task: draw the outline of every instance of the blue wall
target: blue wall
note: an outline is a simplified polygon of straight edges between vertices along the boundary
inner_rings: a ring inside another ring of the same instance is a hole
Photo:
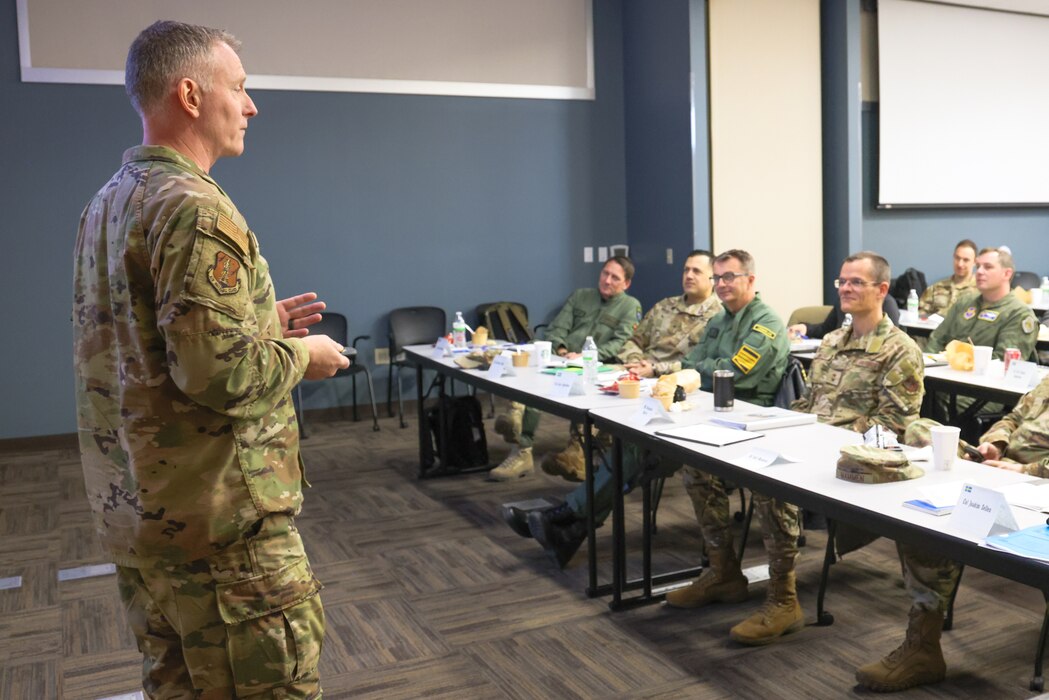
[[[594,2],[596,101],[572,101],[253,91],[260,112],[248,130],[246,155],[218,163],[212,173],[228,191],[258,235],[280,295],[315,289],[333,309],[349,315],[352,335],[371,333],[377,345],[385,345],[385,313],[392,308],[422,303],[469,311],[480,302],[508,298],[528,303],[534,323],[550,317],[574,288],[595,283],[600,266],[582,263],[582,247],[626,241],[621,1]],[[81,208],[118,166],[122,150],[141,141],[141,128],[120,87],[28,84],[20,83],[15,6],[8,2],[0,12],[0,145],[8,175],[0,192],[5,253],[0,264],[0,290],[9,307],[0,357],[6,398],[0,438],[74,432],[70,330],[71,250]],[[325,405],[331,391],[312,384],[307,390],[307,408]],[[375,382],[382,386],[386,371],[378,369]]]

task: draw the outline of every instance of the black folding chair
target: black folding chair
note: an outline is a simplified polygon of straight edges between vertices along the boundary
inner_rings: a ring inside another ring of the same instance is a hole
[[[388,336],[391,365],[388,377],[387,411],[393,417],[392,398],[394,377],[396,373],[399,424],[403,428],[407,427],[403,412],[403,401],[400,369],[407,364],[403,350],[404,346],[434,342],[446,333],[446,315],[444,309],[429,306],[395,308],[389,315],[389,332]]]

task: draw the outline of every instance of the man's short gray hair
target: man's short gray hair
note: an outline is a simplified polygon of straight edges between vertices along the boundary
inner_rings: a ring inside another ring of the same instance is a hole
[[[187,77],[193,79],[205,90],[211,89],[211,73],[209,69],[212,49],[217,42],[224,42],[237,52],[241,43],[230,33],[224,30],[166,20],[162,20],[150,25],[137,36],[129,48],[125,68],[125,89],[136,111],[143,116],[161,104],[176,81]]]
[[[754,260],[751,254],[744,250],[740,249],[730,249],[718,255],[713,262],[720,264],[727,263],[730,259],[734,259],[738,261],[743,272],[747,274],[754,274],[755,270]]]

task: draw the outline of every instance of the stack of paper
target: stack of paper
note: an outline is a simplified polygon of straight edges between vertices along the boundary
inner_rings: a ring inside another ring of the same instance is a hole
[[[1038,480],[1013,484],[999,489],[1003,494],[1010,505],[1045,513],[1049,513],[1049,480]]]
[[[1009,552],[1020,556],[1045,562],[1049,562],[1049,525],[1038,525],[1021,530],[987,538],[985,544],[990,548]]]
[[[709,419],[711,423],[738,430],[757,431],[816,423],[818,417],[814,414],[793,411],[775,407],[770,407],[752,411],[736,413],[726,413]]]

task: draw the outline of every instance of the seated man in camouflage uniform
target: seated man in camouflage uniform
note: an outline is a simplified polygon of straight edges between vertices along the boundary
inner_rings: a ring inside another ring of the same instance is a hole
[[[630,369],[641,376],[651,377],[678,371],[682,368],[682,361],[697,343],[709,321],[722,310],[720,302],[712,293],[711,274],[711,253],[695,249],[686,259],[682,277],[683,295],[666,298],[658,303],[649,311],[620,352],[619,359]],[[585,535],[586,497],[585,486],[581,485],[567,495],[566,502],[562,507],[564,517],[578,524],[569,536],[558,537],[550,549],[559,565],[563,567],[579,547]],[[610,512],[614,485],[611,472],[605,464],[595,474],[595,519],[599,526]],[[532,537],[525,512],[512,508],[505,512],[509,524],[519,535]],[[625,469],[627,482],[631,481],[640,465],[639,460],[631,460]]]
[[[614,362],[620,349],[633,332],[642,316],[640,302],[626,293],[634,273],[633,263],[625,256],[614,256],[605,263],[600,274],[598,288],[583,288],[574,292],[546,330],[546,338],[560,357],[579,358],[586,336],[592,336],[598,347],[600,361]],[[488,479],[494,481],[508,481],[532,475],[533,469],[532,447],[541,414],[538,410],[513,402],[509,413],[497,416],[494,429],[514,446],[509,456],[488,474]],[[584,461],[578,427],[574,425],[568,447],[561,454],[548,457],[543,463],[543,471],[577,481],[583,478]]]
[[[247,123],[258,112],[244,87],[246,76],[236,52],[240,43],[225,31],[173,22],[156,22],[138,35],[127,54],[125,87],[143,125],[143,144],[125,151],[122,167],[94,197],[82,215],[75,248],[74,295],[74,344],[78,431],[86,491],[102,545],[117,568],[117,584],[142,656],[143,686],[149,698],[320,698],[318,663],[325,628],[319,583],[311,569],[294,519],[302,506],[304,481],[291,390],[302,379],[322,379],[349,365],[341,345],[326,336],[306,336],[324,306],[312,292],[277,302],[266,261],[247,222],[209,172],[219,158],[242,154]]]
[[[811,367],[808,396],[794,402],[793,409],[818,414],[819,421],[863,432],[877,423],[901,434],[907,421],[917,417],[922,397],[922,359],[914,342],[883,313],[883,300],[889,289],[890,272],[887,262],[875,253],[863,252],[845,259],[837,285],[842,310],[853,315],[853,323],[826,336]],[[797,507],[754,493],[755,509],[762,515],[764,537],[769,554],[770,580],[763,608],[730,631],[731,638],[743,644],[765,644],[804,626],[804,617],[796,596],[795,561],[798,554],[799,516]],[[722,496],[715,502],[698,500],[696,507],[707,543],[711,565],[691,586],[668,593],[667,603],[676,607],[698,607],[713,602],[737,602],[746,599],[748,582],[740,570],[729,527],[727,497]],[[695,477],[706,483],[714,479],[699,472]]]
[[[956,245],[953,255],[953,276],[939,280],[927,288],[922,294],[919,300],[919,314],[924,317],[934,314],[944,315],[958,297],[962,294],[976,289],[973,269],[978,248],[974,242],[965,238]]]

